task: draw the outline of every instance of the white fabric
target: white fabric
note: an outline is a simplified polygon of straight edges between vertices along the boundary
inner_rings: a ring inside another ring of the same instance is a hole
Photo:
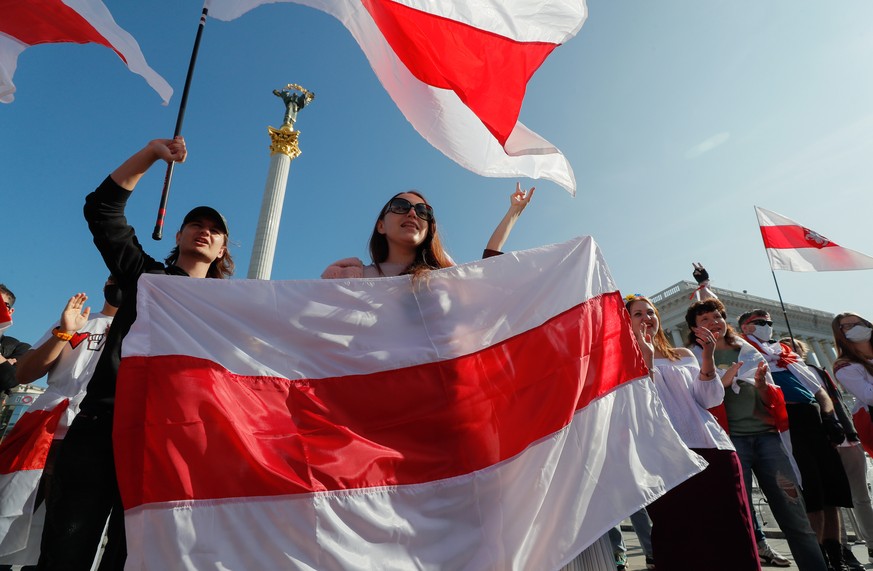
[[[222,20],[231,20],[262,4],[290,1],[323,11],[337,18],[352,34],[364,52],[378,78],[406,118],[427,141],[460,165],[483,176],[544,178],[553,181],[575,195],[576,184],[572,169],[563,154],[553,145],[518,122],[503,147],[481,121],[452,91],[430,87],[414,77],[396,55],[360,1],[318,0],[207,0],[205,5],[209,10],[209,15]],[[579,30],[587,14],[583,0],[553,0],[534,2],[527,0],[515,0],[511,3],[488,1],[502,16],[494,19],[513,29],[526,28],[529,21],[539,14],[551,14],[544,22],[567,21],[556,33],[567,39],[570,30]],[[497,10],[503,4],[514,6],[512,18],[506,10]],[[467,1],[454,2],[459,11],[466,12]],[[536,29],[542,31],[549,28],[540,24]],[[547,37],[540,36],[538,41],[548,41]],[[423,3],[416,8],[430,5]]]
[[[725,450],[735,450],[729,438],[708,409],[721,404],[724,399],[724,387],[718,378],[708,381],[699,380],[700,369],[696,359],[692,354],[677,361],[661,358],[654,360],[654,381],[659,396],[675,429],[689,448],[715,448]]]
[[[597,245],[591,237],[580,237],[564,243],[513,253],[431,272],[415,286],[409,276],[364,279],[310,280],[287,282],[256,280],[205,280],[192,289],[187,281],[164,275],[144,275],[139,280],[138,317],[123,345],[123,356],[184,354],[212,361],[237,374],[275,376],[292,379],[337,377],[352,373],[365,374],[454,358],[486,348],[539,325],[591,297],[617,289]],[[214,326],[204,331],[201,316],[213,314],[217,299],[240,299],[239,295],[250,300],[245,321],[226,314],[212,317]],[[300,311],[291,315],[276,311],[280,296]],[[560,279],[543,279],[542,275],[561,267]],[[362,324],[367,326],[368,336],[355,335]],[[270,339],[283,339],[282,345],[269,345]],[[317,340],[318,352],[310,350]]]
[[[47,378],[47,386],[45,392],[37,397],[29,410],[50,410],[68,398],[69,405],[60,421],[54,439],[62,439],[79,410],[79,406],[85,395],[87,385],[91,378],[105,343],[106,334],[114,318],[101,313],[90,314],[88,322],[76,334],[88,334],[88,338],[83,340],[74,348],[70,342],[66,343]],[[33,346],[38,348],[52,337],[52,329],[58,325],[57,321]]]
[[[561,571],[616,571],[615,557],[610,539],[606,533],[594,543],[561,569]]]
[[[117,25],[108,9],[101,0],[60,0],[84,18],[124,57],[130,70],[143,77],[150,86],[159,94],[166,106],[173,92],[169,84],[148,65],[135,39],[127,32]],[[19,41],[0,34],[0,102],[8,103],[12,101],[15,88],[12,79],[17,63],[17,57],[27,45]]]
[[[793,374],[800,384],[814,395],[823,389],[820,379],[796,354],[792,352],[797,358],[797,362],[789,363],[787,367],[783,367],[778,364],[779,358],[782,354],[783,348],[783,344],[776,342],[762,341],[753,337],[749,337],[750,342],[763,356],[771,371],[778,372],[787,370]]]
[[[818,248],[814,247],[802,248],[766,248],[772,270],[783,270],[800,272],[817,271],[835,271],[873,269],[873,257],[834,244],[830,247]],[[813,240],[818,240],[823,243],[829,240],[811,231],[794,221],[771,211],[755,207],[760,226],[798,226],[804,229],[810,235]]]
[[[837,381],[848,391],[855,397],[851,413],[853,415],[861,409],[869,406],[873,406],[873,378],[860,363],[851,363],[838,369],[835,373]]]
[[[68,406],[60,419],[53,438],[57,440],[64,437],[76,414],[105,343],[105,336],[113,318],[100,313],[90,315],[88,322],[77,333],[88,334],[74,348],[71,342],[66,343],[48,376],[46,391],[35,398],[28,411],[50,410],[69,400]],[[39,482],[42,476],[43,470],[29,470],[0,476],[0,563],[35,564],[38,557],[44,515],[34,514],[34,506]],[[33,347],[38,348],[51,338],[55,323]]]
[[[243,497],[145,504],[125,511],[128,547],[127,569],[169,569],[444,570],[557,570],[620,521],[707,465],[688,450],[672,427],[651,381],[645,377],[622,385],[577,412],[569,425],[536,441],[515,456],[485,468],[450,478],[416,484],[269,497]],[[190,280],[147,274],[140,277],[137,302],[138,317],[124,343],[123,356],[191,355],[217,362],[235,374],[314,379],[398,369],[472,354],[535,327],[590,298],[616,289],[594,242],[588,237],[432,272],[414,287],[409,276],[371,279],[270,282],[258,280]]]

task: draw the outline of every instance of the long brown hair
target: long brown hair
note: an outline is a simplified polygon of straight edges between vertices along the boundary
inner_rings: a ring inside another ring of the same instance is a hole
[[[634,294],[625,297],[625,308],[630,314],[630,308],[633,303],[638,301],[642,301],[648,304],[653,309],[658,320],[658,330],[653,337],[653,344],[656,350],[667,357],[671,361],[675,361],[680,359],[680,355],[668,340],[661,324],[661,318],[658,310],[648,298],[642,295]]]
[[[873,375],[873,365],[855,348],[853,343],[847,339],[844,332],[840,327],[840,322],[843,318],[851,316],[858,317],[866,326],[871,326],[870,322],[854,312],[845,312],[835,316],[832,322],[832,331],[837,349],[838,360],[835,364],[835,369],[839,368],[839,364],[847,364],[850,362],[861,364],[872,377]],[[873,347],[873,342],[870,346]]]
[[[740,347],[740,338],[737,333],[727,321],[727,316],[725,307],[718,299],[711,298],[693,303],[686,312],[685,319],[690,331],[687,344],[688,348],[699,344],[693,329],[697,327],[697,317],[706,313],[717,311],[725,321],[726,327],[724,338],[727,343],[732,347],[736,348]]]
[[[414,278],[420,277],[423,273],[431,270],[449,267],[453,265],[441,244],[437,228],[436,217],[429,222],[425,238],[417,248],[415,260],[401,272],[401,275],[412,274]],[[388,211],[391,201],[403,194],[413,194],[423,200],[425,204],[429,204],[426,199],[419,191],[409,190],[395,194],[382,208],[374,226],[369,243],[369,249],[372,261],[380,275],[384,275],[380,265],[387,260],[389,253],[389,245],[386,235],[378,231],[379,221],[383,220]]]

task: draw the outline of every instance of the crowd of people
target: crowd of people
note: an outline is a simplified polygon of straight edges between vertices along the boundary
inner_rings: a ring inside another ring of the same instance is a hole
[[[753,474],[786,538],[796,565],[803,571],[838,571],[864,569],[849,550],[839,508],[855,508],[859,537],[873,542],[873,507],[866,479],[866,453],[873,451],[873,348],[871,323],[853,312],[835,316],[832,329],[839,356],[833,368],[837,381],[855,397],[850,412],[837,385],[825,369],[805,363],[807,348],[795,339],[773,340],[773,320],[763,308],[744,313],[731,325],[725,307],[709,289],[707,271],[697,263],[694,272],[700,287],[685,316],[690,333],[686,348],[670,345],[654,302],[642,295],[625,296],[625,309],[638,348],[666,414],[684,444],[708,463],[705,469],[631,516],[646,552],[647,567],[663,571],[693,569],[735,571],[760,570],[762,565],[787,566],[791,563],[768,544],[750,499]],[[126,556],[123,510],[115,472],[112,436],[115,390],[123,340],[136,319],[137,279],[146,272],[193,278],[228,278],[233,272],[227,219],[212,207],[198,206],[185,216],[169,256],[163,262],[146,254],[125,217],[125,206],[140,177],[157,161],[183,162],[188,154],[183,138],[153,140],[110,174],[85,200],[85,219],[111,275],[104,286],[103,310],[91,315],[86,295],[78,292],[67,301],[56,324],[32,347],[9,336],[0,336],[0,390],[32,382],[48,374],[48,388],[32,407],[56,415],[43,471],[20,511],[27,524],[35,523],[34,512],[44,510],[44,528],[12,551],[13,536],[0,537],[0,570],[23,564],[26,569],[90,570],[99,553],[99,570],[123,569]],[[430,271],[455,265],[441,244],[434,209],[420,192],[408,191],[393,195],[380,210],[369,241],[370,263],[351,257],[332,263],[321,276],[326,279],[369,278],[409,275],[416,281]],[[614,528],[564,568],[569,571],[623,569],[621,531]],[[507,212],[486,244],[482,257],[497,256],[534,193],[517,185]],[[0,294],[11,316],[16,296],[0,283]]]

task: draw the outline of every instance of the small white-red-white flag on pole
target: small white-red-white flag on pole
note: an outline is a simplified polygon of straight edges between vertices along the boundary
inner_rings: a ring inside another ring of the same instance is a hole
[[[16,89],[12,80],[20,53],[30,46],[48,43],[96,43],[112,49],[127,65],[129,70],[142,76],[167,104],[173,90],[167,82],[148,65],[135,39],[117,24],[106,6],[99,0],[0,0],[0,102],[11,103]]]
[[[824,236],[790,219],[771,211],[755,207],[764,244],[772,269],[801,272],[812,271],[835,271],[873,269],[873,257],[861,253],[838,245]]]
[[[221,20],[233,20],[261,4],[291,2],[321,10],[337,18],[353,34],[383,86],[415,129],[432,145],[465,168],[484,176],[544,178],[553,181],[575,194],[575,179],[568,161],[556,147],[517,121],[529,79],[554,49],[577,34],[587,16],[586,0],[353,0],[206,0],[208,15]]]

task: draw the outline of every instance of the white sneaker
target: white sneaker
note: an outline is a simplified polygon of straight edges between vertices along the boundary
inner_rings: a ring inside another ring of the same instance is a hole
[[[779,567],[788,567],[792,564],[788,559],[774,549],[764,540],[758,542],[759,559],[763,567],[765,565]]]

